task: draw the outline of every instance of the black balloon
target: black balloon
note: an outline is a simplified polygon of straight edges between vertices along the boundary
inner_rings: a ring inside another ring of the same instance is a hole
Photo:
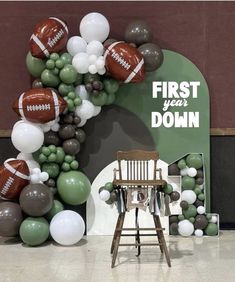
[[[149,26],[145,21],[141,20],[135,20],[128,25],[125,31],[125,41],[128,42],[134,43],[138,46],[142,44],[150,42],[152,39],[152,34],[151,30]]]
[[[204,183],[204,179],[202,178],[196,178],[196,184],[201,185]]]
[[[20,226],[22,221],[23,221],[23,217],[21,209],[19,204],[11,202],[1,202],[0,205],[0,236],[6,237],[10,237],[18,235]]]
[[[53,196],[51,191],[50,188],[43,184],[37,183],[39,184],[30,184],[25,187],[22,191],[19,199],[20,205],[23,211],[30,216],[42,216],[46,214],[52,207],[53,203]]]
[[[175,201],[179,200],[180,196],[179,192],[175,191],[173,191],[170,195],[171,201]]]
[[[46,132],[44,135],[44,144],[48,146],[51,145],[59,146],[61,143],[61,141],[57,133],[53,131],[48,131],[50,132]]]
[[[195,229],[203,229],[201,230],[205,229],[208,224],[208,221],[205,215],[197,215],[195,218],[195,220],[194,225]]]
[[[86,134],[85,134],[84,130],[80,129],[77,129],[75,132],[75,138],[81,143],[83,143],[84,142],[86,138]]]
[[[74,138],[70,139],[69,139],[63,142],[63,148],[66,154],[72,155],[76,155],[80,150],[80,144],[78,140]]]
[[[63,124],[65,125],[61,125],[59,131],[59,137],[64,140],[68,139],[73,138],[75,134],[75,130],[73,126],[70,124]]]
[[[183,200],[182,202],[181,200],[180,207],[184,210],[186,210],[187,209],[189,205],[188,202]]]
[[[173,235],[178,235],[178,223],[174,222],[175,223],[170,224],[170,234]]]
[[[178,223],[178,216],[174,215],[173,215],[169,217],[169,224],[174,223],[174,222]]]
[[[148,73],[157,69],[162,65],[164,57],[161,48],[156,45],[156,44],[151,43],[147,43],[142,45],[138,48],[139,51],[142,55],[144,59],[144,63],[145,69]]]
[[[194,206],[199,207],[199,206],[203,206],[204,205],[203,201],[202,201],[198,199],[194,202]]]
[[[171,164],[168,168],[168,175],[180,175],[180,169],[179,169],[177,164],[173,163],[175,164]]]

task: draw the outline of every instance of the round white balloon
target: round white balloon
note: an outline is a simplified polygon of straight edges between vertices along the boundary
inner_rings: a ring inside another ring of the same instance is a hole
[[[191,167],[192,168],[188,168],[187,172],[188,176],[193,177],[195,177],[197,174],[197,170],[195,168]]]
[[[213,215],[211,219],[210,220],[211,223],[217,223],[217,216]]]
[[[99,69],[98,72],[99,75],[104,75],[106,73],[106,69],[104,67],[103,69]]]
[[[106,190],[104,190],[100,192],[99,195],[99,196],[102,201],[106,201],[110,199],[110,192]]]
[[[91,55],[102,56],[104,51],[104,47],[103,47],[102,43],[96,40],[91,41],[87,46],[86,49],[87,54]]]
[[[83,100],[81,105],[76,107],[75,112],[77,116],[78,116],[82,119],[86,119],[86,120],[91,118],[92,116],[93,118],[94,108],[94,104],[87,100]]]
[[[40,179],[39,174],[34,174],[30,175],[30,182],[33,184],[41,182],[40,181]]]
[[[179,188],[177,184],[175,183],[170,183],[173,189],[173,191],[179,191]]]
[[[83,39],[88,43],[94,40],[96,40],[100,42],[104,42],[107,39],[109,34],[110,28],[108,21],[103,15],[99,13],[93,12],[94,13],[90,13],[83,17],[83,18],[80,24],[80,33]]]
[[[205,214],[205,207],[203,206],[198,206],[197,209],[197,213],[200,214]]]
[[[186,176],[189,168],[187,167],[185,168],[180,170],[181,177],[182,176]]]
[[[192,235],[194,231],[194,227],[192,223],[188,220],[183,220],[178,223],[178,231],[181,236],[187,236],[185,237]]]
[[[77,70],[78,73],[83,74],[84,74],[88,72],[89,62],[89,58],[88,54],[83,52],[84,53],[79,53],[74,56],[72,62],[73,67]]]
[[[96,55],[90,55],[89,58],[89,63],[91,64],[95,64],[97,60],[98,59]]]
[[[96,62],[96,65],[95,63],[97,70],[101,70],[104,69],[105,65],[105,61],[104,60],[101,56]]]
[[[44,135],[42,130],[39,126],[29,122],[25,121],[22,122],[15,125],[12,131],[11,138],[13,144],[16,149],[24,153],[32,153],[38,150],[42,145],[44,141]]]
[[[78,95],[82,100],[89,100],[89,94],[86,89],[85,86],[86,85],[79,85],[75,88],[75,92],[77,96]]]
[[[85,224],[81,216],[77,213],[73,211],[69,210],[65,210],[56,214],[51,221],[50,226],[50,233],[53,239],[58,243],[62,245],[67,245],[65,246],[73,245],[79,242],[83,236],[83,235],[85,231]]]
[[[41,172],[39,176],[40,177],[40,181],[44,182],[48,180],[49,178],[49,174],[46,172]]]
[[[28,161],[26,160],[33,160],[33,157],[31,153],[21,153],[23,152],[19,153],[17,156],[17,159]]]
[[[95,65],[90,65],[88,68],[89,73],[93,74],[97,73],[97,69]]]
[[[201,237],[203,236],[203,231],[200,229],[196,229],[194,233],[196,235],[194,236]]]
[[[70,38],[67,43],[67,49],[68,53],[72,56],[74,56],[79,53],[84,52],[86,52],[87,43],[86,42],[82,37],[78,36],[74,36]]]
[[[190,190],[184,190],[181,195],[181,200],[184,201],[188,202],[188,204],[192,204],[196,201],[197,197],[196,193],[194,191]]]

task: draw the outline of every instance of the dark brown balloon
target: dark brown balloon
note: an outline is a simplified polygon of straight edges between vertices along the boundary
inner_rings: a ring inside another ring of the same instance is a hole
[[[49,187],[55,187],[56,185],[56,183],[54,179],[50,178],[44,183],[44,184]]]
[[[110,197],[109,200],[106,201],[106,203],[110,205],[114,203],[116,200],[117,202],[117,193],[116,195],[115,191],[114,191],[110,193]]]
[[[83,143],[84,142],[86,138],[86,134],[85,134],[84,130],[80,129],[77,129],[75,132],[75,138],[80,142],[78,143]]]
[[[173,215],[169,217],[169,224],[174,223],[174,222],[178,223],[178,216],[174,215]]]
[[[204,183],[204,179],[202,178],[196,178],[196,184],[201,185]]]
[[[204,174],[202,169],[198,169],[197,172],[197,173],[196,177],[200,178],[204,178]]]
[[[125,41],[127,42],[134,43],[138,46],[145,43],[151,42],[152,38],[152,34],[151,30],[149,26],[145,21],[141,20],[135,20],[128,25],[125,31]]]
[[[25,187],[21,193],[19,200],[21,208],[27,215],[32,216],[42,216],[46,214],[52,207],[53,203],[53,196],[51,191],[50,188],[43,184],[37,183],[39,184],[30,184]]]
[[[180,169],[179,169],[177,164],[173,163],[175,164],[171,164],[168,168],[168,175],[180,175]]]
[[[61,143],[61,141],[59,137],[57,132],[51,131],[49,131],[45,133],[44,136],[44,144],[48,146],[51,145],[59,146]]]
[[[176,191],[173,191],[170,195],[171,201],[175,201],[179,200],[180,196],[180,193]]]
[[[61,123],[70,124],[74,123],[73,122],[73,114],[71,113],[67,113],[69,114],[63,115],[61,117]]]
[[[187,209],[189,205],[187,201],[181,201],[180,206],[183,210],[186,210]]]
[[[204,205],[203,201],[202,201],[198,199],[194,202],[194,206],[199,207],[199,206],[203,206]]]
[[[80,124],[81,120],[81,118],[79,116],[75,116],[73,119],[74,124],[76,124],[76,125]]]
[[[20,226],[22,221],[23,221],[23,217],[21,209],[19,204],[11,202],[1,202],[0,205],[0,236],[7,237],[12,237],[18,235]]]
[[[80,150],[80,144],[77,139],[73,138],[71,139],[69,139],[63,142],[63,148],[66,154],[72,155],[76,155]]]
[[[59,137],[64,140],[68,139],[73,138],[75,134],[75,130],[73,126],[69,124],[64,124],[63,126],[62,124],[59,130]]]
[[[178,223],[174,222],[175,223],[170,224],[170,234],[173,235],[178,235]]]
[[[148,43],[141,45],[138,49],[144,58],[144,63],[145,69],[147,72],[151,72],[156,70],[157,69],[162,65],[164,57],[161,48],[156,45],[156,44],[151,43]]]
[[[195,218],[195,220],[194,225],[195,229],[203,229],[201,230],[205,229],[208,224],[208,221],[205,215],[197,215]]]
[[[104,48],[108,48],[108,46],[115,42],[117,42],[117,40],[115,39],[110,39],[112,38],[108,39],[103,43],[104,47]]]

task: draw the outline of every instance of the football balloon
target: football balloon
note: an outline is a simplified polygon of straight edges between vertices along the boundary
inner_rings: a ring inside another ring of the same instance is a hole
[[[40,22],[36,25],[33,33],[30,39],[29,46],[30,44],[30,51],[32,55],[32,56],[43,59],[41,58],[49,57],[50,53],[57,52],[61,51],[66,45],[68,38],[68,29],[66,23],[65,23],[61,20],[55,17],[51,17],[47,19]]]
[[[26,161],[22,160],[12,159],[8,159],[10,160],[6,160],[2,166],[0,166],[0,197],[3,199],[13,199],[19,197],[21,191],[25,186],[29,184],[30,175],[28,166],[27,165]]]
[[[50,121],[55,120],[65,109],[67,105],[66,101],[62,97],[55,92],[57,91],[47,88],[35,88],[21,94],[18,99],[14,102],[13,106],[13,110],[20,116],[25,119],[32,122],[42,123],[46,123]]]
[[[138,50],[134,47],[127,43],[123,42],[115,42],[110,45],[106,47],[106,50],[104,54],[105,61],[105,65],[107,70],[112,76],[114,78],[118,80],[122,81],[126,83],[133,82],[143,82],[145,75],[144,64],[144,60],[142,56]]]

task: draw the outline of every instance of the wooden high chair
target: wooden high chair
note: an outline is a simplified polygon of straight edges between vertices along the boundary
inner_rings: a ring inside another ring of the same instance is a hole
[[[162,174],[161,169],[157,169],[157,161],[159,158],[159,153],[155,151],[147,151],[135,150],[131,151],[118,151],[117,153],[118,169],[114,169],[114,177],[113,184],[119,197],[120,201],[123,207],[119,209],[119,213],[113,238],[111,247],[112,261],[111,267],[114,268],[119,246],[135,246],[138,250],[137,256],[140,255],[140,246],[151,246],[155,245],[160,247],[161,253],[164,253],[169,267],[171,266],[170,259],[163,232],[164,228],[162,228],[159,215],[154,212],[152,214],[155,228],[140,228],[138,222],[138,212],[140,208],[145,210],[149,199],[149,192],[157,193],[157,191],[162,191],[162,189],[166,183],[162,178]],[[135,222],[135,228],[123,228],[125,216],[125,212],[133,208],[135,208],[136,221]],[[157,236],[159,242],[155,243],[140,243],[140,236]],[[122,236],[135,236],[135,243],[130,244],[120,244],[120,240]],[[141,234],[140,231],[150,231],[152,230],[157,232],[153,234]],[[122,231],[136,231],[136,234],[123,234]],[[153,162],[152,176],[151,177],[150,162]],[[126,162],[126,169],[123,168],[123,162]]]

